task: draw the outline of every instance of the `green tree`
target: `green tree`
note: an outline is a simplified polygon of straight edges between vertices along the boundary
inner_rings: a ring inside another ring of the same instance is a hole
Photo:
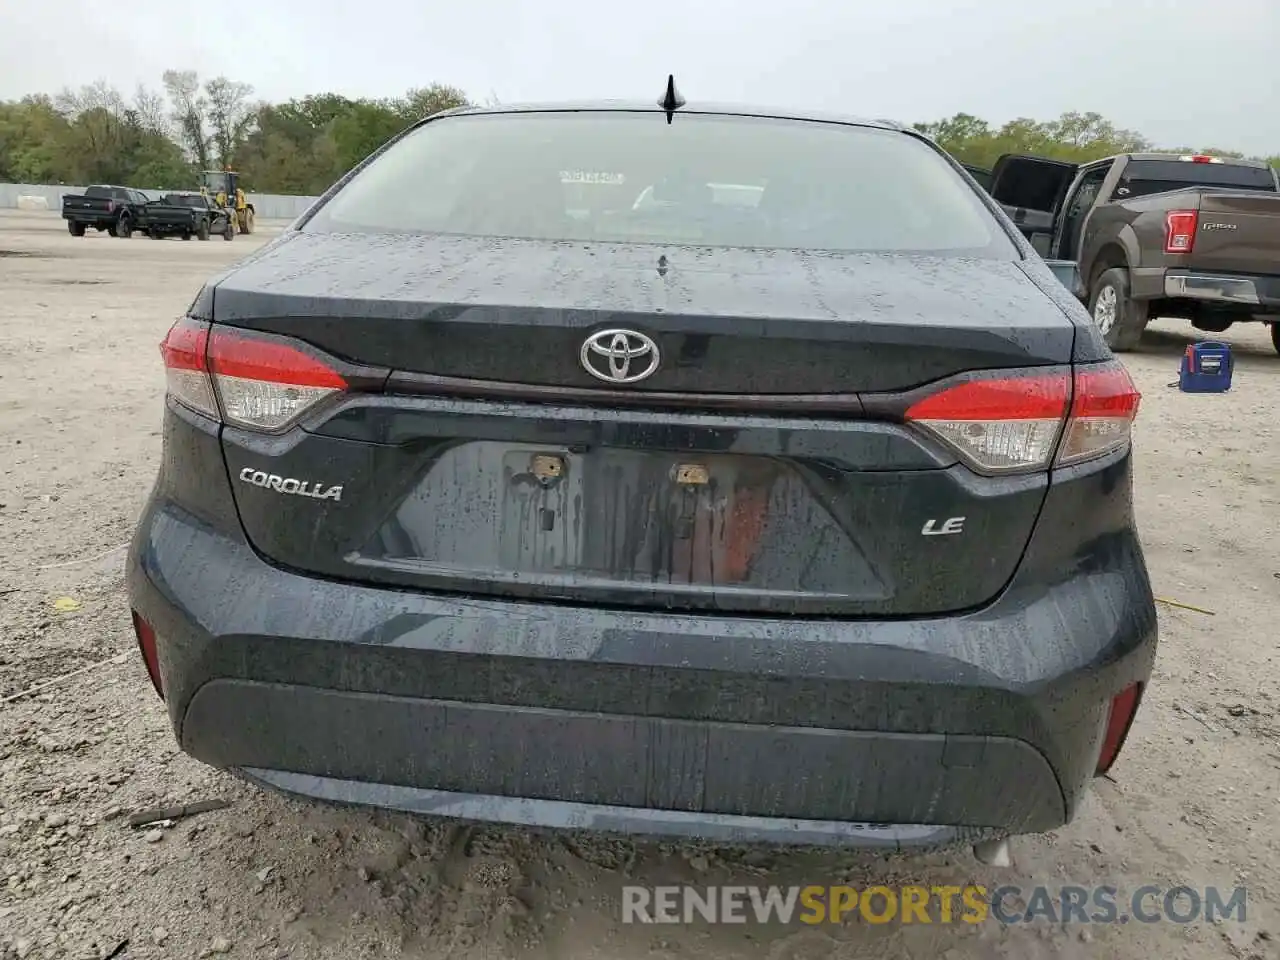
[[[201,169],[209,169],[211,154],[211,139],[208,129],[206,117],[209,105],[208,99],[202,91],[198,75],[195,71],[168,70],[163,73],[163,83],[172,106],[172,118],[176,132],[176,138],[191,160]]]
[[[16,102],[0,103],[0,180],[24,183],[59,183],[67,180],[65,149],[69,140],[69,124],[47,96],[30,96]]]
[[[239,153],[257,120],[256,105],[251,103],[249,99],[253,92],[252,85],[234,81],[220,75],[204,84],[208,128],[213,157],[220,167],[234,166]]]
[[[376,149],[422,118],[469,103],[464,91],[438,82],[408,90],[401,97],[352,99],[329,91],[274,104],[255,103],[252,86],[223,76],[204,81],[193,71],[169,70],[162,75],[163,94],[140,87],[130,99],[102,81],[58,94],[0,103],[0,181],[80,184],[107,181],[153,189],[191,187],[199,171],[228,163],[240,169],[246,191],[318,195]],[[1097,112],[1070,111],[1052,120],[1016,118],[997,126],[976,115],[965,113],[914,125],[963,162],[990,168],[1002,154],[1035,154],[1079,163],[1116,153],[1157,148],[1138,132],[1118,127]],[[1242,156],[1232,149],[1180,147],[1168,152]],[[1268,159],[1280,169],[1280,154]]]

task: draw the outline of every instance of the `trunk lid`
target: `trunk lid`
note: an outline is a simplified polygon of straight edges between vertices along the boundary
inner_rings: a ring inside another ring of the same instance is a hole
[[[584,369],[578,357],[585,335],[599,327],[631,327],[654,338],[663,362],[653,377],[627,387],[626,393],[806,395],[902,390],[965,370],[1058,362],[1069,359],[1074,330],[1014,262],[899,256],[812,254],[775,251],[668,249],[637,245],[410,237],[384,238],[299,234],[245,265],[216,289],[218,321],[298,337],[342,358],[407,373],[562,388],[600,388],[606,385]]]
[[[463,594],[668,609],[839,616],[926,615],[972,607],[991,599],[1013,575],[1043,500],[1047,475],[979,477],[936,441],[906,426],[862,414],[864,396],[873,410],[893,408],[895,394],[961,371],[1069,363],[1075,329],[1015,262],[443,238],[380,238],[299,234],[269,247],[216,286],[215,323],[294,337],[362,368],[365,381],[385,388],[346,397],[282,436],[223,427],[224,451],[245,531],[259,552],[289,567],[354,581]],[[645,381],[614,388],[585,372],[580,353],[585,337],[603,328],[636,331],[654,339],[662,356],[658,371]]]
[[[1228,191],[1204,190],[1199,192],[1198,232],[1188,262],[1189,269],[1271,275],[1280,273],[1280,194],[1255,191]]]

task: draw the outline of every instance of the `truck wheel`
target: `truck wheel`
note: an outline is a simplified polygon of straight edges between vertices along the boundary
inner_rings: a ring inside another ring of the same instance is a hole
[[[84,223],[80,223],[68,221],[68,230],[71,236],[76,237],[84,237],[86,228]]]
[[[197,226],[197,235],[199,240],[206,241],[210,239],[210,222],[206,219],[201,219]]]
[[[1280,351],[1280,322],[1273,321],[1268,324],[1270,329],[1270,334],[1273,345],[1278,354]]]
[[[148,235],[151,239],[156,240],[162,239],[162,236],[158,228],[153,227],[148,231]]]
[[[116,237],[127,239],[131,238],[133,232],[131,219],[126,215],[122,215],[116,222],[113,232]]]
[[[232,241],[235,236],[235,227],[231,218],[228,218],[223,230],[222,235],[225,241]]]
[[[1111,350],[1115,352],[1127,352],[1137,347],[1149,318],[1149,303],[1145,301],[1134,301],[1130,295],[1130,283],[1127,270],[1123,268],[1113,268],[1105,271],[1095,280],[1090,297],[1089,308],[1095,324]]]
[[[187,241],[191,240],[192,234],[189,229],[184,229],[181,233],[182,240]]]

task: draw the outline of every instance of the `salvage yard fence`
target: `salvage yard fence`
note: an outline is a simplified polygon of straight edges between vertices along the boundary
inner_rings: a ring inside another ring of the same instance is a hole
[[[63,195],[83,193],[87,186],[0,183],[0,209],[47,210],[60,213]],[[249,193],[246,198],[254,205],[256,217],[269,220],[292,220],[303,214],[317,197]],[[164,191],[143,190],[150,197],[158,199]]]

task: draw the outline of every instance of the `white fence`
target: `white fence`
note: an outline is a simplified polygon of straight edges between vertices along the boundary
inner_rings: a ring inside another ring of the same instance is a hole
[[[62,195],[82,193],[86,187],[75,185],[49,185],[0,183],[0,209],[46,209],[57,212],[61,210]],[[265,219],[292,220],[301,215],[317,198],[313,197],[259,194],[248,194],[247,198],[254,206],[257,217]],[[149,196],[158,197],[162,191],[144,191]]]

